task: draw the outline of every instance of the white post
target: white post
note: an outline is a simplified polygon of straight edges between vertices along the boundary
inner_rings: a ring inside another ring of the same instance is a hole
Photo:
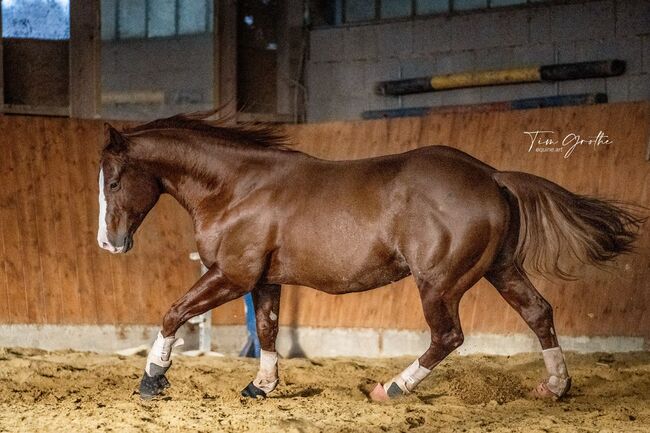
[[[199,350],[205,353],[211,352],[211,310],[196,317],[199,321]],[[203,275],[209,270],[201,262],[201,275]]]
[[[201,355],[224,356],[221,354],[216,352],[212,352],[211,347],[211,310],[210,310],[189,320],[188,322],[199,326],[199,345],[198,350],[194,350],[183,352],[184,355],[193,356]],[[189,256],[190,260],[195,261],[200,261],[200,255],[196,252],[192,252]],[[203,275],[209,270],[201,262],[201,275]]]

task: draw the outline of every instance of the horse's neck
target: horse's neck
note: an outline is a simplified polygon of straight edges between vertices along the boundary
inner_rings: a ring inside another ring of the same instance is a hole
[[[199,143],[189,140],[185,143],[163,143],[141,140],[138,148],[133,150],[133,154],[148,165],[153,174],[160,180],[166,192],[171,195],[194,217],[197,209],[208,197],[212,200],[219,198],[227,204],[225,195],[231,196],[232,191],[237,190],[237,184],[259,175],[261,167],[269,168],[280,155],[276,152],[212,144]],[[225,190],[228,194],[221,194]]]

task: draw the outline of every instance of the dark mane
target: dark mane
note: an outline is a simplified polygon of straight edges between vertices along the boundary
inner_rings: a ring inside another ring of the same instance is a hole
[[[220,110],[180,114],[166,118],[154,120],[140,125],[124,128],[122,132],[125,136],[146,131],[164,129],[184,129],[204,132],[214,137],[225,140],[234,145],[252,146],[262,148],[273,148],[286,151],[295,151],[288,147],[290,143],[288,138],[277,126],[263,123],[248,123],[230,126],[223,125],[230,119],[206,120]]]

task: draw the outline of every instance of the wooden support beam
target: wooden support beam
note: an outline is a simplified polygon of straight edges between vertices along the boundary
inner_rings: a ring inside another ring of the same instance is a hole
[[[3,49],[3,35],[2,18],[2,14],[1,1],[0,4],[0,110],[4,104],[4,77],[3,72],[4,68]]]
[[[223,108],[225,114],[235,114],[237,109],[237,0],[215,0],[214,5],[215,22],[214,41],[214,106]]]
[[[100,0],[70,0],[70,116],[80,118],[94,118],[100,116],[101,92],[101,67]]]
[[[305,40],[303,25],[305,6],[303,0],[283,0],[278,3],[278,11],[281,21],[277,26],[278,47],[277,56],[277,107],[278,119],[286,118],[289,113],[292,117],[288,121],[297,122],[302,111],[302,104],[304,92],[304,87],[300,81]]]

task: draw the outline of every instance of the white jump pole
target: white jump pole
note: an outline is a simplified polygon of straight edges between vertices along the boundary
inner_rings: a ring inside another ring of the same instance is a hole
[[[192,318],[188,322],[199,326],[199,345],[198,350],[193,350],[182,352],[183,355],[192,356],[206,355],[215,356],[223,356],[223,354],[217,352],[213,352],[211,349],[212,338],[211,340],[211,315],[212,311],[211,310]],[[201,261],[198,252],[192,252],[189,256],[190,260],[195,261]],[[208,270],[201,262],[201,275],[204,275]]]

